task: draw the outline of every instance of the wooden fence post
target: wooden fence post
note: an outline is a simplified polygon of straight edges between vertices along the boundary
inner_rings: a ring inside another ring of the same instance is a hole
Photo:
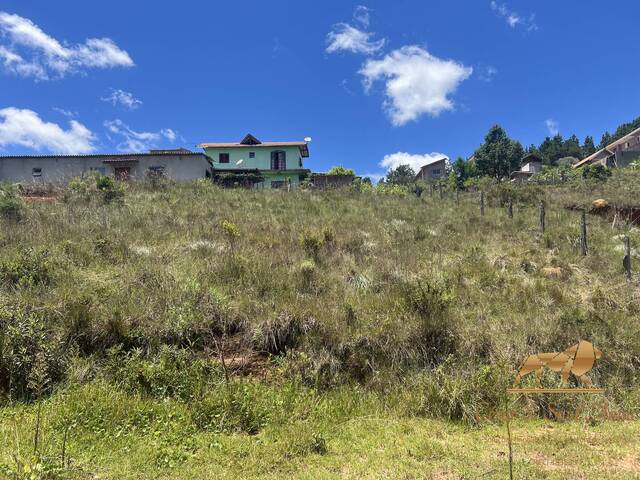
[[[632,280],[631,259],[631,253],[630,238],[626,234],[624,238],[625,250],[625,255],[623,259],[623,264],[625,271],[628,282]]]
[[[581,251],[582,256],[586,256],[588,252],[587,233],[586,211],[587,210],[583,208],[581,218],[581,237],[580,241]]]
[[[481,215],[482,216],[484,216],[485,212],[485,202],[484,191],[481,191],[480,203]]]
[[[513,198],[509,197],[508,202],[508,216],[511,220],[513,217],[513,204],[512,199]]]
[[[546,214],[545,209],[544,202],[540,201],[539,212],[539,221],[541,233],[544,234],[545,232],[545,218]]]

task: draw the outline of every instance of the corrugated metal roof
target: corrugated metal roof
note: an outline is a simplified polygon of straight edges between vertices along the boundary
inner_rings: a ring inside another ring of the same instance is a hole
[[[92,154],[70,155],[65,154],[59,155],[54,154],[34,155],[0,155],[0,159],[25,159],[29,158],[34,159],[59,158],[68,159],[99,158],[128,158],[147,157],[170,156],[200,156],[207,157],[204,153],[193,152],[187,151],[183,152],[177,151],[161,151],[163,152],[145,153],[106,154]]]

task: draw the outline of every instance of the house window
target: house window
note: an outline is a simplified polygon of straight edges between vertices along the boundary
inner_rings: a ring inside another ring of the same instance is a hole
[[[35,177],[41,177],[42,175],[42,169],[40,168],[33,168],[32,171],[32,176]]]
[[[219,163],[229,163],[230,159],[228,158],[230,157],[229,153],[220,153],[219,156]]]
[[[255,152],[249,152],[249,158],[255,158]]]
[[[440,176],[441,174],[441,170],[439,169],[433,169],[432,171],[432,175],[435,176]]]
[[[161,178],[165,176],[165,167],[163,166],[150,166],[148,170],[148,176],[151,178]]]
[[[286,170],[286,151],[271,151],[271,170]]]

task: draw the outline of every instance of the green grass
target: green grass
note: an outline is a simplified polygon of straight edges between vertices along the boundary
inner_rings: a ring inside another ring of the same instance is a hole
[[[15,407],[3,411],[0,423],[0,436],[7,440],[0,447],[0,462],[9,479],[16,468],[15,455],[34,469],[40,468],[55,473],[46,478],[109,478],[128,479],[185,478],[301,478],[436,478],[508,478],[508,447],[504,422],[489,422],[479,428],[402,414],[400,406],[391,408],[374,395],[347,389],[320,395],[307,392],[307,403],[287,404],[287,412],[275,410],[276,418],[256,435],[202,431],[189,422],[191,407],[181,402],[160,402],[116,392],[107,385],[94,384],[72,390],[48,399],[43,407],[42,452],[39,460],[33,459],[32,448],[35,408]],[[611,478],[630,479],[640,477],[640,425],[638,421],[553,422],[517,417],[512,420],[515,479]],[[69,428],[64,469],[59,468],[64,429]],[[280,394],[280,399],[301,395],[298,391]]]
[[[39,468],[34,478],[278,478],[505,478],[503,406],[505,391],[525,354],[562,350],[585,338],[605,353],[590,374],[596,384],[605,387],[610,420],[603,420],[597,399],[566,398],[557,403],[574,418],[568,424],[534,420],[550,413],[548,397],[515,400],[516,478],[564,478],[584,471],[584,478],[633,478],[638,475],[637,436],[640,401],[637,373],[640,362],[640,275],[628,284],[622,269],[622,234],[630,235],[637,269],[640,231],[622,222],[589,215],[589,256],[579,255],[580,215],[566,205],[589,205],[597,197],[628,206],[639,195],[637,174],[625,171],[603,184],[571,183],[561,187],[490,187],[485,216],[480,216],[479,193],[465,192],[459,198],[374,191],[297,192],[222,190],[204,182],[187,185],[114,185],[116,199],[86,182],[51,191],[60,201],[20,203],[20,215],[0,216],[0,464],[9,478],[30,478],[28,472],[16,473],[20,461]],[[39,407],[43,411],[41,449],[33,456],[33,432]],[[538,202],[547,204],[547,233],[538,232]],[[71,464],[58,467],[66,431]],[[514,218],[509,220],[504,201],[510,195],[514,200]],[[551,375],[544,379],[551,386],[559,381]]]

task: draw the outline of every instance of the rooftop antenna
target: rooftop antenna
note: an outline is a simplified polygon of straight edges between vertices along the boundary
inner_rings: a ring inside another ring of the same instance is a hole
[[[306,136],[304,140],[306,143],[310,143],[312,140],[312,138],[308,136],[307,137]]]

